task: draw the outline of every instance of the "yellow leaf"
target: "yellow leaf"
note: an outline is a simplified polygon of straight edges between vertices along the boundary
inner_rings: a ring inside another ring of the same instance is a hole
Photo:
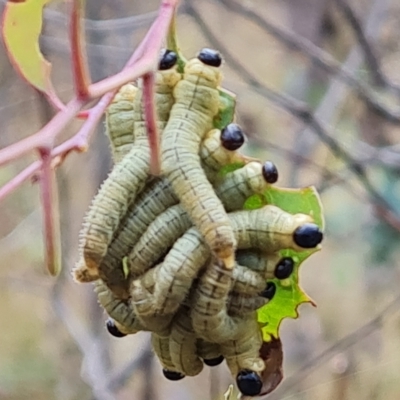
[[[43,8],[50,0],[26,0],[15,2],[7,2],[3,15],[2,35],[11,61],[23,77],[25,79],[36,88],[48,94],[52,93],[53,89],[49,77],[50,75],[51,65],[43,56],[39,47],[39,37],[42,27],[42,20]]]

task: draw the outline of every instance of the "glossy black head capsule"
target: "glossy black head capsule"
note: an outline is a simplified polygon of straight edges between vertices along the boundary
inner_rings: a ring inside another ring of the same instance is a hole
[[[222,63],[222,58],[219,52],[213,49],[207,48],[203,48],[198,55],[198,59],[206,65],[212,66],[215,67],[219,67]]]
[[[224,361],[224,358],[221,354],[221,356],[211,359],[205,359],[203,360],[206,365],[211,367],[216,366],[220,364]]]
[[[110,319],[109,318],[106,322],[106,327],[109,333],[113,336],[119,338],[125,337],[127,335],[123,333],[116,327],[114,320]]]
[[[274,296],[276,292],[276,286],[274,282],[267,282],[266,286],[264,289],[259,295],[267,299],[271,300]]]
[[[323,238],[323,234],[317,225],[312,223],[305,223],[297,228],[294,232],[293,235],[294,242],[299,246],[306,249],[315,247],[321,242]]]
[[[165,377],[166,378],[169,380],[173,381],[177,381],[182,379],[186,376],[179,372],[171,371],[164,369],[162,370]]]
[[[260,377],[256,372],[246,369],[239,372],[236,378],[236,382],[239,390],[243,395],[248,396],[256,396],[260,394],[263,384]]]
[[[177,61],[177,54],[174,52],[170,50],[166,49],[164,49],[161,54],[160,60],[159,63],[159,70],[166,70],[171,68],[176,65]]]
[[[222,146],[226,149],[230,151],[234,151],[240,148],[244,144],[245,140],[245,136],[240,126],[234,123],[230,123],[222,130],[220,138]]]
[[[283,257],[278,263],[275,268],[274,273],[275,277],[279,279],[285,279],[289,277],[292,273],[294,268],[294,262],[292,258],[288,257]]]
[[[272,184],[277,182],[278,178],[278,171],[275,165],[275,164],[270,161],[266,161],[263,165],[262,169],[262,173],[264,178],[266,182]]]

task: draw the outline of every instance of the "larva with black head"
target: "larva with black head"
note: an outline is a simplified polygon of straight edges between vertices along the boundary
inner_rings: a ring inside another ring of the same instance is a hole
[[[134,115],[135,142],[127,155],[115,166],[95,197],[85,219],[81,233],[81,252],[83,257],[79,262],[75,272],[77,280],[81,277],[98,276],[98,268],[107,251],[108,246],[121,220],[125,215],[129,205],[136,197],[143,187],[149,175],[149,148],[144,119],[141,91],[135,98]],[[156,76],[156,105],[159,120],[158,124],[161,131],[164,127],[169,117],[168,111],[173,103],[172,90],[181,77],[174,66],[170,70],[157,71]]]
[[[185,66],[183,78],[176,86],[174,91],[175,101],[171,111],[171,116],[162,138],[162,171],[169,180],[182,205],[188,213],[194,224],[199,229],[214,253],[232,268],[234,264],[234,252],[236,244],[230,223],[224,208],[221,202],[216,195],[202,168],[199,154],[200,144],[207,132],[212,128],[213,120],[219,109],[219,94],[218,89],[221,79],[220,67],[221,59],[215,51],[214,57],[205,56],[205,52],[201,52],[199,58],[190,60]]]
[[[255,161],[253,161],[219,179],[215,183],[215,192],[219,198],[224,199],[224,203],[225,209],[229,212],[242,209],[244,204],[248,197],[254,194],[262,194],[271,184],[265,179],[264,168],[265,164]]]

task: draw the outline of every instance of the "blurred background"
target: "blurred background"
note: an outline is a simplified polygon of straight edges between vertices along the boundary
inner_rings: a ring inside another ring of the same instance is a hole
[[[326,238],[322,250],[304,263],[301,269],[301,285],[319,306],[302,305],[299,320],[285,320],[282,326],[285,380],[268,399],[329,400],[400,400],[400,294],[399,290],[400,174],[400,3],[394,0],[182,0],[177,25],[182,49],[189,58],[204,46],[220,49],[225,59],[223,86],[238,94],[238,119],[249,137],[246,154],[275,161],[280,173],[280,187],[316,185],[321,195],[326,217]],[[63,274],[56,281],[44,272],[41,212],[37,185],[26,183],[1,203],[0,228],[0,399],[121,400],[220,400],[231,380],[225,364],[213,369],[205,368],[201,375],[175,383],[163,379],[159,363],[150,352],[148,334],[141,334],[117,340],[104,330],[105,315],[98,305],[90,285],[78,285],[71,281],[70,272],[77,258],[78,234],[84,213],[97,189],[111,168],[110,150],[101,124],[87,154],[70,154],[57,172],[61,215],[63,258]],[[119,71],[155,17],[160,1],[87,0],[85,27],[92,79],[96,81]],[[0,54],[0,144],[2,148],[32,134],[46,123],[54,113],[45,100],[15,74],[2,47]],[[46,9],[41,48],[53,65],[52,77],[58,92],[65,102],[72,97],[68,35],[67,3],[54,2]],[[1,186],[36,158],[34,154],[0,169]],[[77,121],[59,138],[62,142],[80,127]]]

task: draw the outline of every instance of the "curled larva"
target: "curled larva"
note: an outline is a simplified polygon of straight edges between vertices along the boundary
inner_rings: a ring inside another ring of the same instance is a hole
[[[233,150],[231,147],[227,148],[227,143],[221,141],[221,131],[217,129],[213,129],[207,133],[200,147],[200,157],[202,165],[206,173],[208,180],[213,183],[218,177],[221,166],[231,165],[232,164],[243,165],[256,160],[256,159],[246,156],[237,151],[241,147],[237,144]],[[243,138],[242,145],[244,142],[244,135],[242,132]],[[230,124],[229,126],[235,124]]]
[[[146,331],[155,332],[159,335],[164,336],[168,336],[170,332],[170,327],[173,316],[147,316],[142,318],[136,314],[129,300],[124,300],[117,298],[109,288],[101,280],[95,281],[95,291],[100,304],[111,318],[115,321],[116,328],[124,334],[133,334],[142,331]],[[141,311],[140,305],[138,307],[139,311]],[[146,307],[145,303],[142,307]]]
[[[121,265],[121,260],[128,255],[132,248],[156,217],[173,205],[179,201],[171,188],[167,179],[154,179],[139,195],[136,201],[130,204],[129,208],[116,233],[109,247],[106,255],[99,266],[99,272],[100,276],[116,295],[122,298],[128,298],[127,280]],[[204,162],[204,166],[207,176],[212,175],[215,167],[218,171],[226,160],[238,160],[242,163],[248,162],[247,158],[241,155],[236,151],[231,151],[221,146],[219,137],[220,132],[213,129],[212,141],[218,140],[219,144],[219,150],[214,149],[214,153],[208,153],[207,159]],[[206,139],[201,146],[202,153],[207,153],[206,146],[208,146]],[[220,180],[223,184],[224,179],[230,179],[228,174]],[[227,202],[231,199],[222,197],[222,200]]]
[[[170,341],[170,350],[171,358],[176,370],[188,376],[195,376],[201,372],[203,368],[203,363],[197,353],[197,340],[194,334],[189,311],[187,307],[182,307],[177,313],[171,328]]]
[[[205,135],[212,127],[213,120],[219,109],[219,96],[218,87],[221,80],[221,74],[218,67],[222,61],[219,54],[215,52],[215,58],[219,61],[210,63],[209,59],[205,60],[201,52],[198,59],[190,60],[185,66],[183,78],[176,86],[174,91],[175,103],[172,108],[169,121],[165,129],[162,139],[162,171],[169,180],[183,207],[188,213],[194,224],[202,234],[213,252],[232,269],[234,264],[234,253],[236,244],[231,225],[223,205],[216,195],[202,168],[199,154],[200,144]]]
[[[112,155],[114,163],[118,163],[128,153],[134,142],[134,120],[133,116],[134,110],[134,100],[138,91],[137,87],[130,83],[121,87],[108,108],[107,107],[105,120],[106,128],[106,134],[110,140]]]
[[[151,341],[152,347],[160,362],[164,370],[171,372],[177,372],[174,363],[172,362],[170,350],[170,336],[161,336],[152,332]]]
[[[191,315],[194,329],[198,337],[217,343],[222,343],[228,340],[234,340],[242,335],[242,331],[241,318],[232,317],[228,314],[227,305],[228,298],[232,283],[232,270],[225,268],[224,264],[214,259],[209,264],[199,279],[198,285],[194,291],[191,303],[192,304]],[[251,315],[256,318],[254,314]]]
[[[234,171],[219,179],[215,183],[215,192],[220,199],[229,199],[229,201],[224,201],[225,210],[229,212],[242,209],[245,202],[250,195],[263,193],[271,184],[266,180],[263,173],[265,164],[255,161],[253,161],[241,168]]]
[[[127,155],[115,166],[95,197],[85,219],[81,233],[81,251],[84,257],[78,264],[75,274],[77,281],[80,276],[98,276],[98,267],[106,253],[113,236],[126,212],[129,204],[133,201],[144,185],[148,177],[149,171],[149,148],[144,119],[141,91],[135,98],[134,113],[134,120],[135,142]],[[170,70],[157,71],[155,88],[156,94],[156,110],[162,110],[171,106],[173,102],[172,90],[181,77],[173,66]],[[160,129],[164,127],[168,118],[168,114],[160,111],[158,124]],[[161,119],[161,115],[166,120]]]
[[[179,205],[175,205],[168,209],[154,220],[140,238],[130,254],[129,259],[130,272],[133,279],[136,279],[154,265],[175,242],[192,224],[185,210]]]
[[[174,313],[188,293],[194,279],[198,276],[199,270],[210,257],[210,251],[199,231],[192,227],[176,241],[162,263],[148,271],[155,283],[153,295],[148,295],[145,300],[141,294],[140,301],[148,304],[148,313],[155,315],[160,314]],[[236,212],[228,215],[234,229],[234,234],[238,244],[238,248],[256,248],[272,254],[283,248],[290,248],[299,249],[300,247],[296,242],[295,233],[306,224],[309,229],[302,233],[307,235],[307,246],[314,247],[322,240],[322,234],[317,226],[309,222],[311,217],[301,214],[291,215],[274,206],[269,205],[257,210]],[[131,286],[131,294],[134,305],[136,301],[136,293],[142,290],[145,275],[134,281]]]
[[[97,295],[98,300],[100,304],[108,314],[116,323],[118,330],[125,334],[136,333],[142,330],[146,330],[134,313],[129,303],[129,302],[116,298],[114,295],[101,280],[95,281],[95,292]]]
[[[259,356],[259,351],[262,344],[262,335],[255,313],[253,313],[238,320],[238,330],[241,334],[234,339],[225,341],[220,344],[221,353],[225,358],[230,369],[233,375],[236,375],[240,370],[245,369],[260,372],[264,369],[264,364]]]

